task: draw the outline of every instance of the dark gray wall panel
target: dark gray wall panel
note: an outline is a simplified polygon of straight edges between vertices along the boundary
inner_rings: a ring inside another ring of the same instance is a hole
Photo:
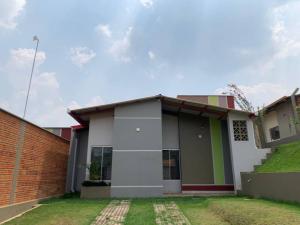
[[[179,139],[178,122],[178,118],[176,115],[164,114],[162,116],[162,141],[163,149],[179,149]]]
[[[82,182],[85,180],[86,172],[86,162],[87,158],[88,142],[88,136],[89,132],[88,129],[77,132],[79,133],[78,134],[77,153],[76,163],[75,182],[75,189],[76,191],[80,191]]]
[[[146,102],[131,104],[130,105],[118,106],[115,111],[115,117],[161,117],[161,110],[158,110],[156,109],[161,108],[161,104],[160,100],[152,100]]]
[[[115,116],[113,130],[113,150],[111,194],[114,197],[140,197],[161,196],[163,192],[162,167],[162,131],[161,108],[161,103],[157,100],[140,103],[136,103],[120,107],[116,107],[115,112]],[[137,127],[141,130],[139,132],[135,131]],[[146,151],[148,150],[157,150],[155,151]]]
[[[161,151],[113,151],[113,166],[112,171],[113,177],[112,186],[158,186],[162,185],[162,167],[161,169],[162,162]]]
[[[205,117],[195,116],[181,113],[179,117],[179,133],[180,137],[181,159],[182,181],[183,184],[212,184],[214,183],[212,155],[210,134],[209,119]],[[202,137],[198,138],[200,134]]]
[[[128,198],[145,197],[143,198],[152,197],[159,197],[163,196],[163,187],[142,187],[144,188],[138,187],[131,187],[127,188],[123,187],[111,187],[111,197],[124,197]]]
[[[152,150],[157,150],[161,149],[162,143],[161,123],[161,119],[118,119],[116,118],[114,122],[114,132],[113,141],[114,149],[119,150],[141,150],[145,149]],[[138,133],[135,128],[139,128],[140,130]]]
[[[229,138],[227,122],[226,120],[222,120],[221,122],[222,138],[223,153],[224,165],[225,180],[225,184],[233,184],[233,175],[231,159],[231,153],[230,149]]]

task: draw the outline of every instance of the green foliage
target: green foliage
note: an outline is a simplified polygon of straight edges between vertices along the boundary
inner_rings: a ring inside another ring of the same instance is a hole
[[[99,170],[101,170],[101,166],[100,163],[99,163],[95,161],[91,163],[89,168],[90,176],[90,180],[101,180],[101,176],[100,175],[101,171]]]
[[[291,143],[282,145],[278,147],[277,151],[273,153],[271,157],[263,164],[256,169],[256,172],[300,172],[300,141],[299,141]]]

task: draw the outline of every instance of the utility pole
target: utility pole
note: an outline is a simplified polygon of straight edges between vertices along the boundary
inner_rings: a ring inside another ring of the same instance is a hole
[[[294,92],[292,93],[291,97],[291,101],[293,109],[294,119],[296,134],[300,134],[300,127],[298,126],[300,126],[299,122],[300,124],[300,119],[297,111],[296,98],[295,96],[299,90],[299,88],[296,88]]]
[[[37,49],[38,51],[39,40],[37,36],[34,36],[33,39],[33,41],[36,41],[36,45],[34,57],[32,67],[30,76],[29,85],[28,87],[26,99],[24,111],[23,118],[24,119],[26,115],[26,113],[28,101],[31,85],[32,78],[34,70],[35,63],[36,59]]]

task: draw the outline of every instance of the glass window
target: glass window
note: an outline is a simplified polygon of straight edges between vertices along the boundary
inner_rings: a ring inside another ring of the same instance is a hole
[[[112,147],[92,147],[91,157],[90,174],[90,180],[111,180],[112,151]]]
[[[180,166],[179,159],[179,150],[163,150],[163,179],[166,180],[176,180],[180,179],[180,169],[179,164]]]
[[[234,140],[237,141],[248,141],[248,136],[247,125],[247,121],[245,120],[233,120],[233,124]]]
[[[279,126],[277,126],[269,129],[270,133],[271,140],[275,140],[280,139],[280,135]]]

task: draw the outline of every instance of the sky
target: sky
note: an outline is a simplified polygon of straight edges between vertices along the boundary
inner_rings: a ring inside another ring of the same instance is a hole
[[[195,94],[204,95],[219,94],[226,90],[227,83],[236,83],[255,107],[266,105],[284,95],[290,95],[296,87],[300,87],[300,0],[270,0],[266,1],[256,0],[185,0],[88,0],[84,1],[64,0],[41,1],[37,0],[0,0],[0,107],[22,117],[36,42],[31,38],[36,34],[40,39],[27,110],[26,119],[42,126],[68,126],[76,123],[67,113],[67,109],[72,109],[161,94],[174,97],[179,94]]]

